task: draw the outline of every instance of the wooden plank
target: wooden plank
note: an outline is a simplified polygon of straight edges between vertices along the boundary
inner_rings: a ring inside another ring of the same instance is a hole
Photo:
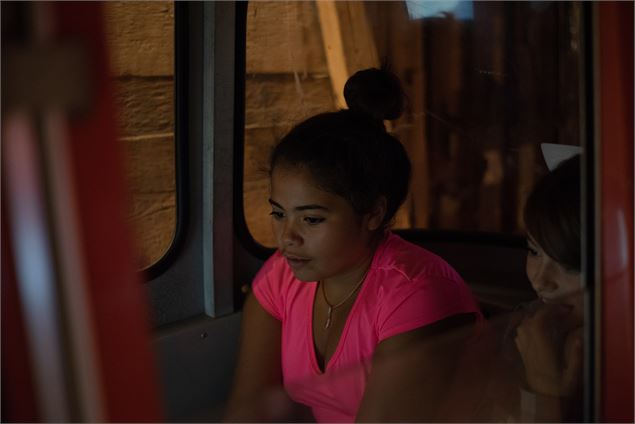
[[[378,56],[363,2],[339,2],[332,0],[323,0],[316,3],[327,64],[336,107],[345,109],[346,105],[343,93],[344,86],[350,75],[359,70],[379,66]]]
[[[325,0],[316,2],[322,37],[332,89],[335,100],[335,104],[337,108],[346,108],[346,103],[343,94],[343,88],[349,75],[347,67],[345,54],[338,14],[335,1],[331,0]]]
[[[103,4],[107,40],[110,47],[109,51],[111,68],[111,74],[117,76],[127,75],[146,76],[168,76],[174,74],[174,6],[172,1],[110,1]]]
[[[173,238],[176,226],[176,212],[174,138],[173,132],[139,137],[128,137],[121,140],[125,144],[127,154],[126,169],[126,181],[131,195],[127,219],[134,231],[137,264],[139,269],[145,268],[158,260],[170,245]]]
[[[380,66],[376,45],[373,34],[373,30],[369,21],[365,3],[361,1],[337,1],[336,6],[340,23],[341,30],[344,37],[343,42],[349,76],[360,70]],[[395,9],[390,4],[389,9]]]
[[[174,148],[173,133],[166,133],[135,139],[126,138],[122,140],[126,145],[127,160],[126,164],[127,184],[133,193],[160,192],[175,191]]]
[[[322,76],[310,74],[305,77],[296,80],[292,74],[280,75],[260,75],[248,77],[246,81],[245,120],[246,128],[278,126],[292,126],[307,118],[316,114],[334,110],[333,103],[333,98],[330,94],[330,81],[326,76]]]
[[[117,108],[120,136],[125,137],[174,132],[174,84],[172,76],[158,78],[136,77],[127,77],[114,80],[115,98]]]
[[[273,149],[280,137],[287,130],[274,126],[266,128],[251,128],[245,130],[244,163],[244,177],[245,191],[247,183],[256,183],[260,181],[269,181],[268,169],[270,156]],[[263,193],[262,197],[266,199],[268,197],[267,193]]]
[[[142,269],[154,263],[161,258],[172,242],[175,233],[176,223],[175,192],[166,192],[164,193],[137,193],[131,203],[132,210],[128,218],[134,233],[136,252],[137,269]]]
[[[328,71],[326,64],[316,9],[315,2],[303,1],[299,2],[258,1],[249,3],[247,18],[246,57],[246,71],[247,75],[258,74],[292,74],[305,75],[309,73],[327,75]]]

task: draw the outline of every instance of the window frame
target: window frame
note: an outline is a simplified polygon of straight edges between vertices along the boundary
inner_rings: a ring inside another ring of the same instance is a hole
[[[171,243],[160,258],[150,265],[139,270],[145,277],[144,281],[155,279],[164,272],[173,264],[183,245],[188,223],[189,210],[188,205],[189,194],[187,180],[184,173],[188,168],[188,159],[186,153],[186,141],[189,135],[188,126],[184,124],[188,115],[188,104],[183,91],[188,84],[188,64],[187,60],[188,40],[187,33],[182,29],[187,28],[187,17],[183,3],[174,1],[174,81],[174,134],[175,153],[174,160],[175,182],[175,224],[174,233]]]
[[[175,2],[175,100],[177,111],[176,117],[177,235],[172,245],[161,260],[145,271],[153,315],[153,326],[158,327],[200,316],[215,318],[236,312],[234,304],[234,237],[233,233],[234,143],[234,107],[236,8],[233,2]]]

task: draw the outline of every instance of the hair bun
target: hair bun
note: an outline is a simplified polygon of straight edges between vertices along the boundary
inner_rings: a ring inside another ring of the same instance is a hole
[[[344,96],[348,106],[351,111],[360,112],[369,115],[378,120],[395,119],[402,115],[404,104],[404,94],[399,80],[395,75],[388,71],[374,68],[358,71],[347,80],[344,89]]]

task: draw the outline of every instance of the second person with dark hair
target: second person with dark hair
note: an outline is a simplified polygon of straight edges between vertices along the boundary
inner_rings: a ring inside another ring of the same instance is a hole
[[[255,278],[244,308],[239,360],[226,418],[240,421],[291,420],[299,417],[282,413],[281,399],[269,396],[276,387],[284,387],[283,395],[308,408],[317,422],[398,421],[423,418],[408,413],[417,409],[418,405],[407,405],[406,399],[433,399],[435,388],[413,379],[425,367],[439,371],[444,367],[422,352],[400,361],[398,354],[414,349],[440,331],[480,319],[478,307],[468,288],[456,271],[441,258],[396,236],[388,229],[397,211],[407,196],[411,166],[402,144],[385,130],[383,120],[399,118],[403,107],[403,95],[398,79],[384,70],[370,69],[355,74],[347,82],[344,92],[349,109],[317,115],[299,124],[284,137],[274,150],[270,162],[272,223],[278,250],[263,266]]]

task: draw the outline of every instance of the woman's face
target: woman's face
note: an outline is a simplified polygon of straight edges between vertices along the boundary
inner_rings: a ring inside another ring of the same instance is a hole
[[[571,269],[549,257],[531,235],[528,235],[528,251],[526,265],[526,272],[529,279],[539,298],[545,303],[549,303],[564,304],[572,307],[578,316],[582,318],[583,310],[583,302],[581,278],[579,271]]]
[[[342,197],[325,191],[316,186],[308,170],[278,165],[271,174],[271,184],[272,228],[279,250],[286,259],[294,274],[300,281],[316,281],[328,279],[346,278],[347,274],[356,275],[358,267],[364,264],[372,253],[370,246],[374,220],[368,216],[361,217],[355,213],[349,202]]]

